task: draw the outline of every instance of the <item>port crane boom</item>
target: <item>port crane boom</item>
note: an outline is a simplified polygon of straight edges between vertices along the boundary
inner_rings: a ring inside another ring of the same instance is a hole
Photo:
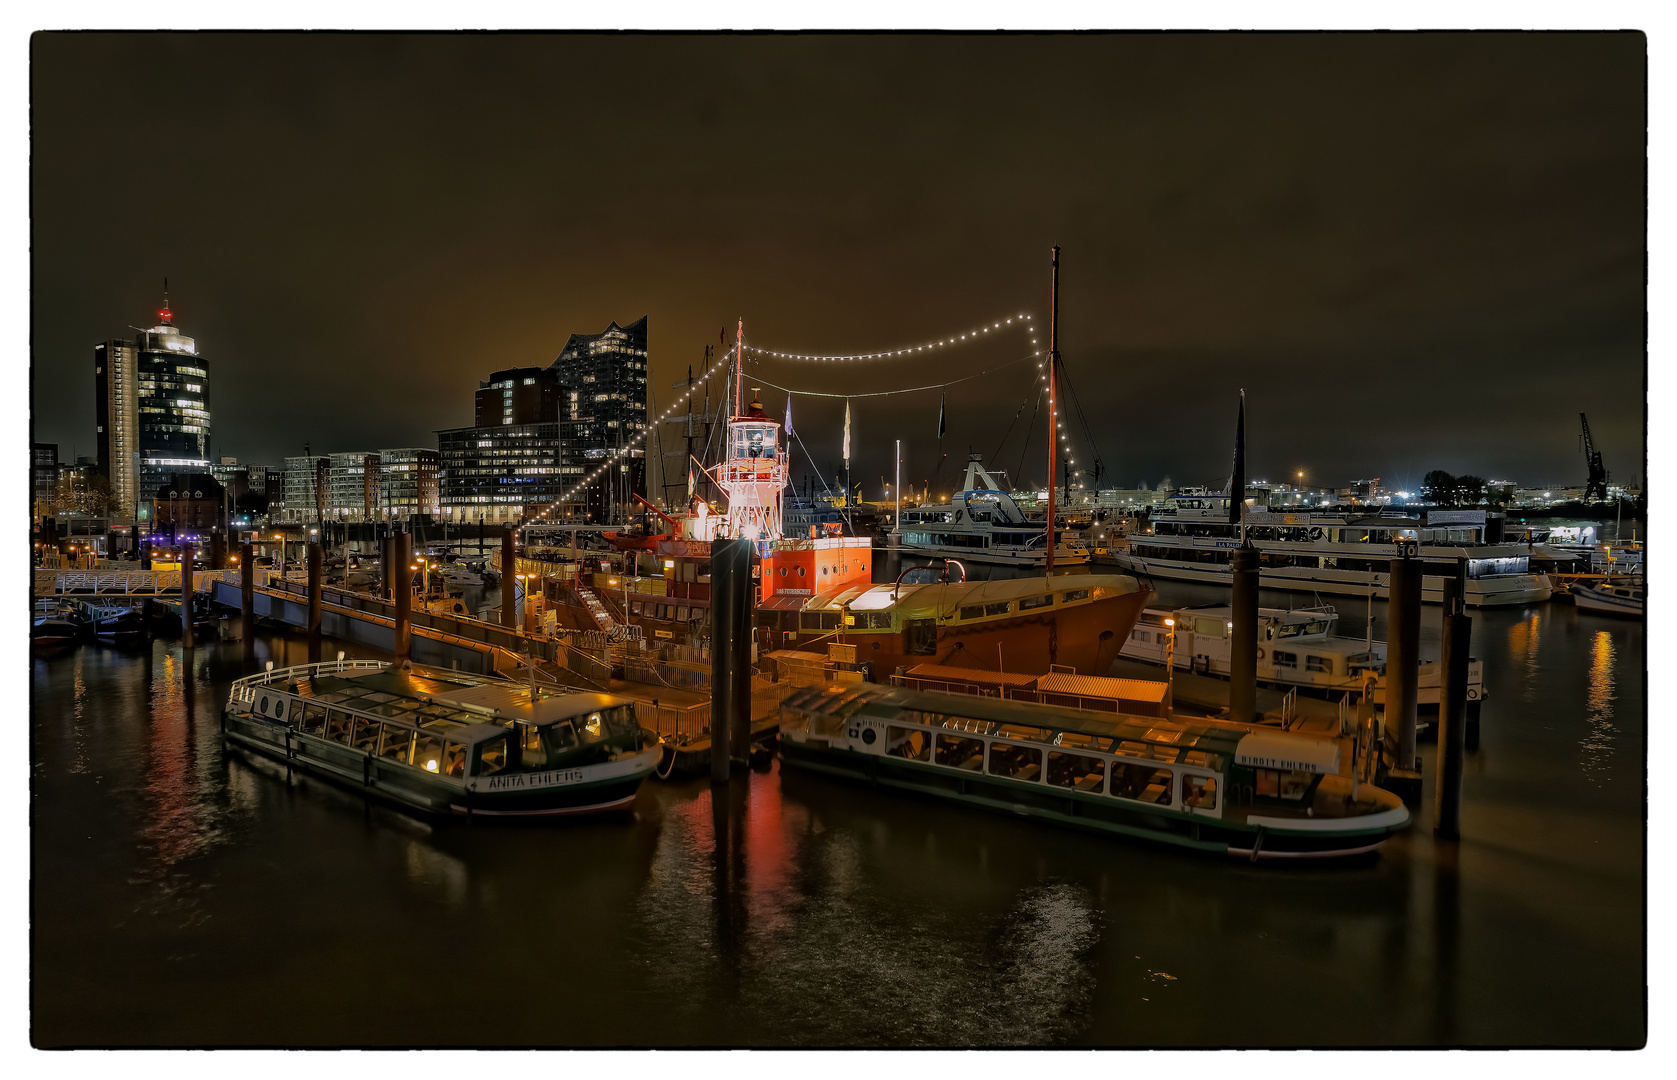
[[[1607,498],[1606,488],[1608,476],[1603,464],[1601,452],[1594,445],[1588,425],[1586,414],[1581,412],[1580,417],[1582,428],[1582,442],[1588,468],[1588,478],[1583,501],[1587,503],[1592,500],[1592,495],[1603,500]]]

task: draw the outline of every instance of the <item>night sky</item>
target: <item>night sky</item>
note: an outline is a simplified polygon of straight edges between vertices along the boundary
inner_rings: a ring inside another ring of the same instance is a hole
[[[1646,40],[1626,35],[732,36],[36,35],[31,52],[34,438],[89,456],[95,451],[92,345],[154,321],[166,275],[177,323],[209,361],[214,454],[277,465],[285,454],[435,445],[434,429],[470,424],[476,382],[498,368],[550,364],[568,336],[649,315],[654,412],[672,403],[674,384],[740,316],[753,345],[809,353],[870,351],[921,344],[1028,311],[1047,329],[1050,245],[1062,245],[1061,348],[1082,413],[1069,424],[1079,464],[1090,464],[1085,418],[1107,470],[1101,485],[1222,483],[1228,472],[1238,390],[1248,390],[1249,475],[1336,486],[1370,475],[1404,488],[1432,468],[1543,485],[1583,484],[1577,413],[1584,410],[1616,483],[1643,476]],[[1037,385],[1029,361],[950,388],[940,487],[955,483],[968,448],[1035,483],[1043,480],[1045,410],[1025,446]],[[746,384],[854,394],[942,382],[1026,356],[1021,334],[993,332],[977,345],[907,362],[752,367]],[[909,481],[933,475],[939,393],[855,400],[856,478],[873,499],[903,436]],[[793,420],[823,474],[839,461],[842,401],[797,398]],[[771,414],[784,412],[785,394],[764,389]]]

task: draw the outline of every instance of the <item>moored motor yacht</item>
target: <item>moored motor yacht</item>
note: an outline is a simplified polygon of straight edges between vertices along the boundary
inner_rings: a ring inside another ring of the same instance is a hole
[[[962,488],[946,502],[905,508],[901,511],[898,532],[892,535],[893,544],[910,556],[953,558],[970,562],[1031,568],[1046,566],[1046,521],[1029,519],[1009,493],[983,468],[981,454],[970,456]],[[1069,531],[1056,536],[1054,559],[1056,566],[1080,565],[1090,561],[1090,549],[1075,532]]]
[[[1113,556],[1120,567],[1155,578],[1230,585],[1232,552],[1245,540],[1259,551],[1261,584],[1264,588],[1346,595],[1387,595],[1390,562],[1399,556],[1399,545],[1414,541],[1423,569],[1422,601],[1441,604],[1445,578],[1455,576],[1458,562],[1467,563],[1466,602],[1468,606],[1516,605],[1549,600],[1554,590],[1547,576],[1530,572],[1531,551],[1523,544],[1485,543],[1485,511],[1427,511],[1425,518],[1399,514],[1276,513],[1265,510],[1246,510],[1241,525],[1230,522],[1230,495],[1197,488],[1180,489],[1155,511],[1148,531],[1131,535],[1114,547]]]
[[[1362,691],[1366,679],[1372,678],[1371,702],[1384,706],[1387,686],[1387,644],[1368,635],[1359,639],[1335,634],[1340,615],[1333,607],[1323,606],[1299,609],[1260,608],[1258,615],[1257,679],[1261,684],[1337,697]],[[1123,657],[1163,666],[1168,654],[1175,668],[1226,678],[1231,674],[1233,610],[1229,605],[1206,605],[1171,609],[1154,607],[1144,610],[1120,650]],[[1417,703],[1423,710],[1436,711],[1440,698],[1443,665],[1422,655],[1419,665]],[[1469,659],[1467,705],[1469,718],[1476,717],[1485,695],[1482,660]]]

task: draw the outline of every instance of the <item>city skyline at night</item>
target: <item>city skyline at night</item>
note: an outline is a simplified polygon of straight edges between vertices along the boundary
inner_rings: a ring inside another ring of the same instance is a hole
[[[166,275],[180,317],[216,359],[214,454],[274,462],[312,446],[431,445],[430,432],[471,423],[470,392],[487,371],[550,364],[571,333],[647,315],[662,328],[649,356],[650,416],[675,403],[675,385],[742,316],[748,345],[786,353],[846,354],[903,348],[1022,312],[1046,319],[1048,246],[1064,247],[1060,347],[1087,426],[1073,440],[1104,467],[1101,487],[1225,478],[1235,393],[1247,389],[1253,468],[1277,474],[1307,468],[1331,486],[1372,474],[1412,487],[1433,467],[1563,486],[1583,479],[1575,413],[1585,410],[1617,483],[1642,478],[1644,40],[1640,34],[996,37],[188,36],[149,39],[163,56],[201,66],[217,96],[147,85],[118,95],[98,60],[124,39],[86,34],[35,38],[36,440],[93,445],[93,385],[74,358],[155,308]],[[891,472],[893,438],[905,440],[905,482],[949,484],[969,448],[1040,484],[1043,420],[1024,443],[1036,392],[1025,364],[949,389],[939,469],[938,391],[854,401],[857,481]],[[746,381],[836,396],[947,382],[1024,357],[1026,343],[1003,336],[936,358],[809,365],[758,354]],[[119,185],[102,178],[88,157],[150,115],[169,115],[176,152]],[[828,478],[840,459],[843,399],[810,396],[795,405],[814,469]],[[633,51],[648,73],[622,94],[584,100],[544,86],[537,73],[559,63],[583,86]],[[87,260],[78,254],[95,233],[145,258]],[[376,406],[345,410],[319,398],[322,387]],[[138,212],[172,190],[170,215]],[[786,395],[764,385],[763,401],[778,414]],[[1032,76],[1050,62],[1059,73],[1051,88]]]

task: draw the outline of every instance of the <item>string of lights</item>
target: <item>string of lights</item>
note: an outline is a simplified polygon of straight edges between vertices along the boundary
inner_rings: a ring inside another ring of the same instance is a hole
[[[914,346],[874,353],[825,356],[789,353],[742,344],[743,351],[754,355],[806,361],[847,361],[880,359],[917,354],[955,346],[979,339],[991,332],[1014,326],[1025,330],[1033,347],[1031,355],[988,370],[992,371],[1041,355],[1035,336],[1035,330],[1031,314],[1020,314],[962,334]],[[595,469],[556,500],[520,524],[539,523],[601,477],[615,464],[637,449],[656,428],[679,409],[685,408],[699,383],[732,361],[731,350],[721,354],[703,374],[692,382],[684,393],[632,440],[617,449]],[[816,396],[855,397],[914,392],[935,387],[922,387],[877,394],[821,395]],[[775,389],[786,389],[760,379]],[[964,381],[976,374],[952,382]],[[1039,371],[1044,367],[1039,360]]]
[[[869,353],[820,355],[805,354],[761,348],[747,344],[744,348],[746,353],[759,357],[773,357],[779,359],[812,362],[846,362],[888,359],[930,352],[980,340],[987,334],[1014,326],[1024,329],[1031,337],[1031,345],[1036,345],[1034,324],[1030,314],[1021,314],[986,325],[982,325],[966,333],[911,346]]]
[[[984,376],[1029,360],[1039,354],[1033,353],[972,374],[940,383],[883,391],[842,393],[809,391],[788,388],[759,377],[751,379],[752,384],[757,384],[798,396],[848,399],[899,395],[943,388]]]

